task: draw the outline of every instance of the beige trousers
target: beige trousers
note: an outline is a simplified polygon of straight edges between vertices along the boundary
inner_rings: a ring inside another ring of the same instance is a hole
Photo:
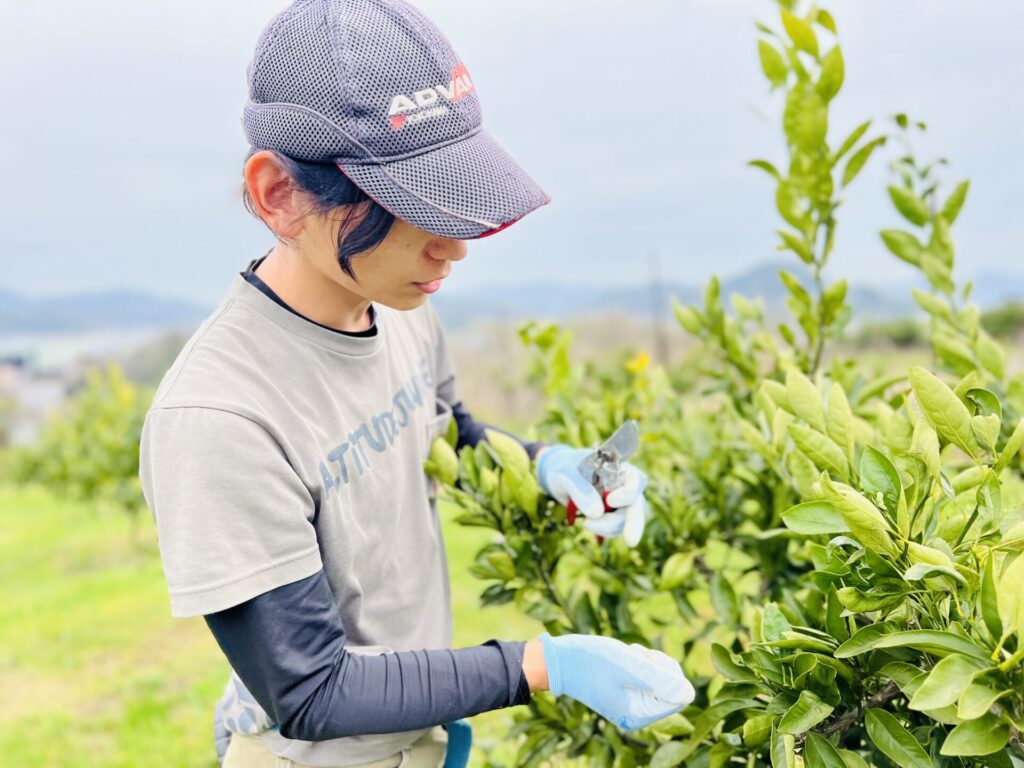
[[[431,729],[406,749],[397,754],[369,763],[364,763],[343,768],[442,768],[445,760],[447,741],[447,733],[442,727],[438,726]],[[306,765],[297,763],[287,758],[278,757],[266,746],[260,737],[241,734],[233,734],[223,764],[223,768],[310,768]]]

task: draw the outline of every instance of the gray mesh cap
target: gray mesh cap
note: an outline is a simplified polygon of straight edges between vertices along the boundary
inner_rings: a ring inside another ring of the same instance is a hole
[[[267,24],[248,69],[249,98],[241,121],[253,149],[270,149],[300,160],[335,163],[357,186],[394,215],[428,232],[448,238],[469,239],[494,233],[550,201],[545,193],[482,127],[480,104],[470,74],[445,37],[420,11],[402,0],[297,0]]]

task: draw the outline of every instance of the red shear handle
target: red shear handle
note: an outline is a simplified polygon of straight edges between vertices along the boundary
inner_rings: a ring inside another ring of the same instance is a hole
[[[572,499],[570,497],[567,507],[567,525],[574,525],[578,513],[578,509]],[[611,491],[605,491],[602,496],[604,503],[604,507],[606,512],[610,511],[614,509],[608,502],[608,497]]]

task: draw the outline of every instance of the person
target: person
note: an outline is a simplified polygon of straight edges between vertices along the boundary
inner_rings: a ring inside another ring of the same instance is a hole
[[[244,167],[244,201],[275,235],[275,246],[236,276],[222,302],[193,335],[163,378],[146,417],[140,447],[140,478],[156,527],[173,616],[203,616],[233,670],[217,709],[218,747],[224,766],[434,766],[465,764],[468,748],[463,719],[483,711],[522,704],[540,689],[574,697],[626,731],[641,727],[688,705],[694,693],[678,663],[664,654],[606,637],[544,634],[529,641],[497,640],[453,650],[449,582],[436,500],[422,466],[433,438],[456,420],[460,445],[476,445],[487,433],[460,401],[441,326],[428,300],[467,252],[466,241],[496,233],[549,201],[544,192],[482,128],[479,100],[470,73],[432,22],[404,0],[297,0],[266,26],[247,71],[249,94],[242,121],[251,150]],[[575,469],[588,449],[521,441],[535,462],[541,488],[563,503],[574,501],[596,533],[637,541],[643,531],[645,475],[626,464],[626,482],[604,501]]]

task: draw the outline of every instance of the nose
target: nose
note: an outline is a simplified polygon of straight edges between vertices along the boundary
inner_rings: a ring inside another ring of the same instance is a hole
[[[458,261],[464,258],[469,250],[466,241],[457,239],[439,238],[434,238],[431,242],[427,253],[433,258],[437,260],[450,261]]]

